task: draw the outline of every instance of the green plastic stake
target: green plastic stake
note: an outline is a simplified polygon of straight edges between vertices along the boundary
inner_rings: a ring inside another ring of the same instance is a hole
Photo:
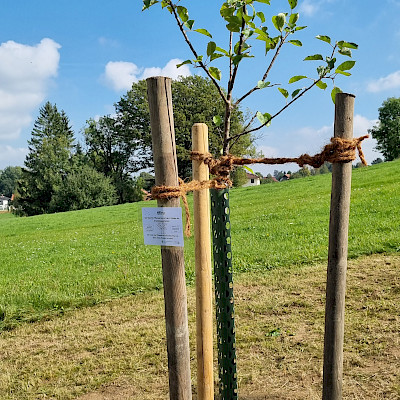
[[[236,357],[235,324],[234,321],[234,299],[233,290],[232,267],[231,235],[230,224],[229,189],[222,190],[211,190],[211,204],[213,243],[214,270],[217,326],[218,357],[219,367],[219,387],[221,400],[238,400]]]

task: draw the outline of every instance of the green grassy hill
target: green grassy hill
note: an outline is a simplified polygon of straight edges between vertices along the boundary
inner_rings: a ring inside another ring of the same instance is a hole
[[[85,306],[146,290],[158,290],[162,284],[159,248],[155,246],[144,246],[141,228],[141,208],[156,204],[142,202],[110,207],[25,218],[14,217],[9,214],[0,214],[1,241],[0,252],[0,329],[8,329],[23,321],[30,321],[60,313],[69,308]],[[262,273],[276,267],[303,264],[311,264],[326,260],[327,253],[331,175],[322,175],[303,179],[246,188],[232,189],[231,194],[231,216],[234,271],[238,273],[250,270]],[[350,231],[349,236],[349,256],[353,258],[366,254],[400,252],[400,160],[354,170],[353,176]],[[193,237],[185,240],[185,258],[188,283],[194,283]]]

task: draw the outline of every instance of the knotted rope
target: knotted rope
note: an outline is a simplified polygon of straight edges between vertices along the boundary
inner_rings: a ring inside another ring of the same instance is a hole
[[[224,189],[233,185],[229,177],[230,173],[235,166],[239,166],[259,163],[262,164],[275,165],[289,163],[295,163],[302,167],[307,164],[315,168],[321,167],[325,162],[338,163],[345,163],[353,161],[357,158],[356,149],[362,164],[367,165],[364,154],[361,147],[361,142],[370,136],[366,135],[361,137],[352,139],[331,138],[330,143],[325,146],[322,152],[312,156],[305,154],[295,158],[257,158],[253,159],[247,158],[237,157],[230,154],[216,159],[209,153],[203,153],[192,151],[191,156],[192,160],[200,161],[209,166],[210,174],[215,177],[211,180],[201,182],[194,180],[186,182],[179,178],[179,186],[154,186],[151,191],[151,195],[153,199],[162,199],[181,198],[184,204],[186,217],[185,235],[190,237],[190,214],[186,194],[189,192],[207,189]]]

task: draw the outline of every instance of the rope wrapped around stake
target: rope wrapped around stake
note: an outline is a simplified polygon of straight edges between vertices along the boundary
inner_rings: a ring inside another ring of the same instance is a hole
[[[191,156],[192,160],[200,161],[209,166],[210,174],[216,176],[211,180],[201,182],[193,180],[189,182],[185,182],[179,177],[179,186],[154,186],[151,190],[151,195],[153,199],[161,199],[182,198],[184,205],[186,217],[185,234],[188,238],[190,235],[190,214],[186,194],[189,192],[206,189],[224,189],[233,185],[229,176],[234,167],[252,164],[262,164],[275,165],[289,163],[295,163],[302,167],[307,164],[315,168],[321,167],[325,162],[338,163],[345,163],[354,161],[357,157],[356,150],[362,163],[368,165],[361,147],[361,142],[365,139],[369,138],[369,134],[358,138],[350,139],[345,139],[332,137],[329,144],[325,146],[322,152],[312,156],[305,154],[295,158],[257,158],[253,159],[237,157],[230,154],[216,159],[209,153],[191,152]]]

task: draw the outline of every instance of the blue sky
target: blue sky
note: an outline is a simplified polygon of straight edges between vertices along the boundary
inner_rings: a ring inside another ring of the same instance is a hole
[[[156,5],[143,13],[141,0],[119,0],[104,2],[89,0],[43,0],[39,2],[2,0],[0,19],[0,169],[10,165],[23,165],[32,128],[41,106],[47,101],[54,103],[68,115],[75,133],[78,138],[88,119],[113,113],[113,104],[123,96],[134,81],[153,75],[166,75],[175,78],[180,74],[195,74],[201,71],[184,67],[176,71],[176,61],[192,57],[171,16]],[[355,105],[354,136],[361,136],[376,123],[379,107],[387,97],[400,97],[400,27],[396,22],[396,16],[400,14],[400,0],[299,0],[297,10],[300,14],[299,24],[308,26],[293,38],[303,41],[303,47],[285,46],[271,74],[271,81],[293,91],[298,86],[286,84],[292,75],[314,75],[318,63],[301,61],[308,55],[318,53],[329,55],[328,45],[314,38],[317,34],[328,35],[334,40],[344,40],[357,43],[360,47],[352,54],[357,63],[350,77],[339,77],[335,82],[342,90],[356,95]],[[296,156],[306,152],[317,153],[333,134],[334,107],[330,98],[330,83],[326,91],[315,88],[273,121],[272,125],[262,131],[256,145],[267,156]],[[221,47],[227,42],[223,21],[219,15],[220,2],[213,0],[196,1],[182,0],[182,4],[187,6],[198,28],[207,28]],[[243,64],[235,94],[236,98],[259,80],[269,60],[255,48],[257,56]],[[261,90],[243,105],[250,110],[273,113],[285,105],[285,98],[274,88]],[[287,0],[271,0],[271,7],[260,5],[269,20],[273,14],[290,11]],[[374,140],[369,140],[363,145],[369,162],[381,155],[373,150]],[[195,34],[191,37],[202,53],[208,41],[205,36]],[[257,166],[253,170],[265,173],[272,171],[275,167]],[[290,165],[276,169],[297,169]],[[221,64],[224,82],[226,67]]]

